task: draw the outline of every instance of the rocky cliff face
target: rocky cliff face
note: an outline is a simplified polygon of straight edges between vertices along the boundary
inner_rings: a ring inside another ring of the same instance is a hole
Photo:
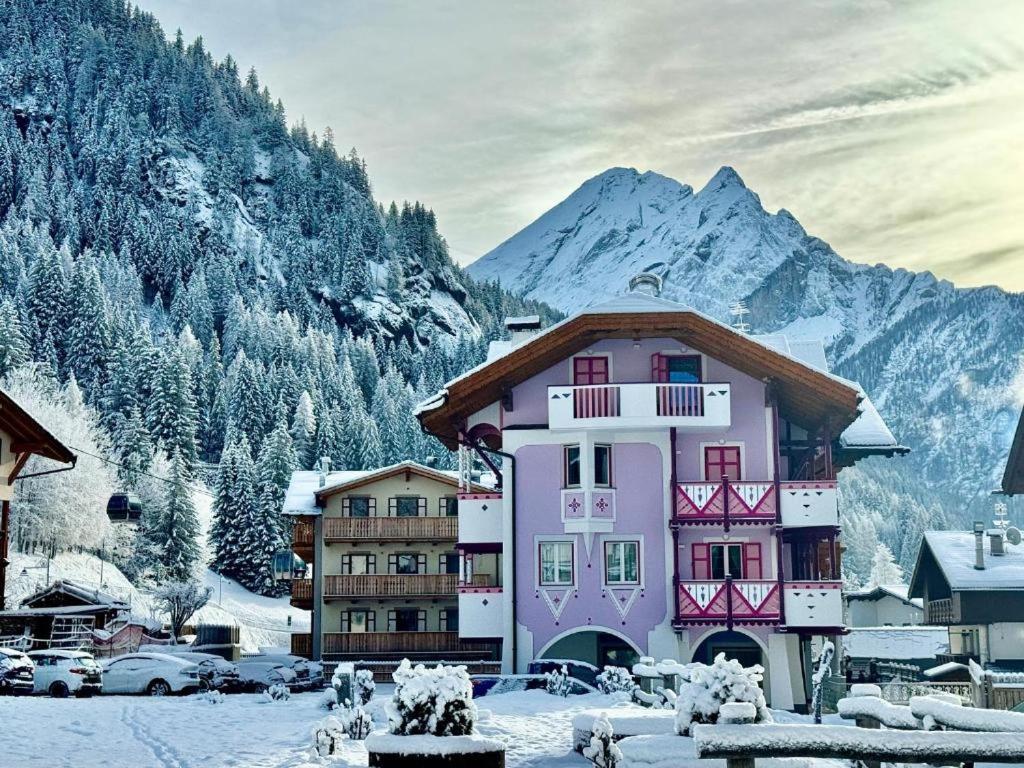
[[[989,514],[988,493],[999,480],[1024,393],[1024,297],[994,288],[960,289],[929,274],[856,264],[843,260],[826,242],[808,234],[789,212],[768,213],[734,170],[723,167],[699,193],[665,176],[616,167],[586,182],[571,196],[468,268],[473,277],[500,278],[502,285],[570,312],[623,291],[631,274],[653,270],[664,278],[663,295],[728,321],[728,305],[741,299],[747,303],[754,332],[782,331],[794,338],[824,338],[833,370],[863,383],[900,440],[914,449],[910,457],[899,461],[865,463],[862,471],[922,478],[925,483],[906,483],[908,493],[939,500],[953,524]],[[899,503],[898,496],[876,503]]]

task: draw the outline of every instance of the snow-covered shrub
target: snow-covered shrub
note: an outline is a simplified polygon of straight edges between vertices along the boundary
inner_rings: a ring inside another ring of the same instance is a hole
[[[613,737],[613,729],[605,713],[594,719],[589,746],[584,747],[582,751],[584,757],[591,761],[598,768],[615,768],[622,758],[622,752],[615,743]]]
[[[287,701],[291,695],[289,689],[284,684],[276,684],[269,687],[267,691],[264,692],[263,696],[265,701]]]
[[[564,697],[568,697],[571,691],[572,684],[568,675],[567,668],[563,665],[560,669],[551,671],[545,674],[545,690],[550,694]]]
[[[328,711],[332,711],[338,708],[339,704],[337,692],[334,687],[328,687],[323,692],[320,701],[320,707]]]
[[[337,718],[350,739],[357,740],[362,740],[366,738],[372,729],[372,719],[360,705],[352,706],[350,701],[346,699],[337,714]]]
[[[223,703],[227,698],[225,694],[218,690],[211,690],[198,694],[197,698],[208,703],[215,704]]]
[[[755,706],[756,714],[755,722],[766,722],[772,720],[760,685],[763,678],[763,667],[756,665],[746,669],[735,659],[726,659],[724,653],[719,653],[711,665],[693,665],[690,670],[689,680],[681,683],[676,702],[676,730],[681,735],[689,735],[691,725],[695,723],[716,723],[721,704],[733,702],[749,702]]]
[[[386,709],[390,733],[402,735],[425,734],[439,736],[450,736],[472,734],[476,718],[476,706],[472,699],[472,685],[465,666],[456,667],[439,665],[431,670],[420,664],[413,668],[407,658],[403,660],[394,673],[395,691]]]
[[[362,669],[355,672],[355,679],[356,695],[358,700],[361,705],[366,705],[371,699],[375,691],[375,683],[373,678],[373,674],[370,670]]]
[[[626,693],[631,694],[636,687],[637,687],[629,670],[625,668],[616,666],[605,666],[603,671],[598,675],[596,680],[598,689],[603,693],[607,694],[620,693]]]
[[[346,738],[347,734],[344,725],[335,716],[327,716],[321,720],[314,729],[312,734],[314,751],[318,757],[326,757],[336,753],[341,742]]]

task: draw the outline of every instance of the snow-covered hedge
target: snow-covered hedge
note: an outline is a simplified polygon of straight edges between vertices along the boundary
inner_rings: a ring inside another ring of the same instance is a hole
[[[386,708],[390,733],[398,735],[416,735],[453,736],[469,734],[473,732],[477,714],[476,706],[472,699],[472,685],[465,666],[456,667],[439,665],[432,670],[421,664],[413,668],[407,658],[403,660],[393,675],[396,687],[392,698]]]
[[[760,684],[763,679],[763,668],[758,665],[745,669],[736,659],[726,659],[724,653],[719,653],[711,665],[695,664],[689,668],[689,680],[681,682],[676,702],[676,728],[680,735],[689,735],[692,723],[716,723],[721,704],[733,702],[749,702],[755,706],[755,722],[770,722],[771,718]]]
[[[596,680],[598,689],[604,694],[624,693],[631,694],[637,686],[629,670],[625,668],[616,666],[605,666],[603,671],[598,675]]]

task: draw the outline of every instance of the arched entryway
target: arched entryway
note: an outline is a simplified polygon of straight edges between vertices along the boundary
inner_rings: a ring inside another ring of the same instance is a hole
[[[692,661],[706,664],[710,664],[719,653],[724,653],[727,659],[736,659],[745,667],[756,665],[766,666],[762,647],[758,642],[748,635],[738,632],[725,630],[708,635],[700,642],[693,653]]]
[[[542,650],[538,657],[542,659],[569,659],[593,665],[600,669],[607,665],[631,668],[642,654],[639,649],[620,635],[596,629],[585,629],[570,632],[557,638]]]

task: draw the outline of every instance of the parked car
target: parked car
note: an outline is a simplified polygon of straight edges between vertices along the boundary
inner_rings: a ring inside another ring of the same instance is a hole
[[[28,654],[35,666],[34,672],[33,689],[35,693],[49,693],[52,697],[63,698],[71,694],[78,696],[86,696],[100,693],[103,687],[102,670],[91,654],[79,651],[52,649],[33,651]]]
[[[256,663],[267,663],[278,664],[287,668],[294,672],[296,679],[290,687],[299,690],[310,690],[324,687],[323,667],[320,662],[311,661],[302,657],[283,653],[262,653],[257,655],[242,658],[239,662],[239,670],[243,669],[247,664]]]
[[[197,666],[199,674],[201,688],[220,690],[226,692],[236,691],[241,689],[239,666],[214,654],[195,652],[174,652],[173,656],[189,661]]]
[[[158,653],[134,653],[117,657],[106,661],[103,668],[104,693],[115,694],[145,694],[153,696],[162,696],[174,693],[185,693],[200,690],[199,668],[193,661],[168,654]]]
[[[243,690],[254,692],[267,691],[271,686],[280,684],[292,689],[298,689],[296,672],[280,663],[265,661],[256,661],[252,660],[238,665],[241,686]]]
[[[26,693],[33,693],[34,664],[27,654],[14,648],[0,647],[0,695]]]

